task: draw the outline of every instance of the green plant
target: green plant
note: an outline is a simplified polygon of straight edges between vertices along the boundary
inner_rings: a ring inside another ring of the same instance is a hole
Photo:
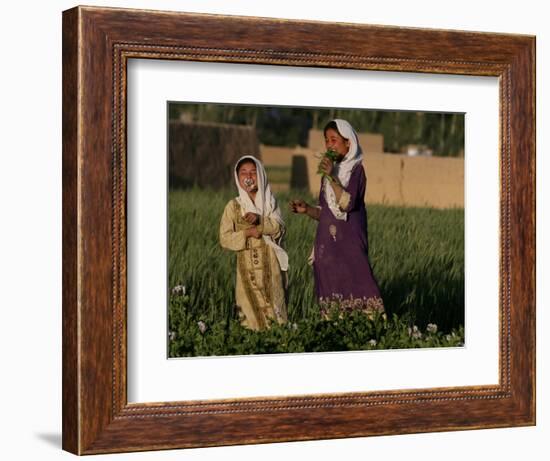
[[[172,337],[177,336],[177,343],[169,341],[172,356],[182,353],[194,355],[217,351],[224,355],[251,353],[255,350],[279,350],[274,342],[283,341],[287,351],[310,351],[333,347],[337,350],[363,345],[374,338],[380,348],[414,347],[415,338],[404,340],[401,336],[416,325],[423,332],[429,323],[438,324],[438,330],[459,337],[464,320],[464,209],[439,210],[428,208],[409,208],[368,204],[369,257],[381,290],[390,323],[395,317],[400,320],[382,337],[367,337],[364,316],[357,320],[362,327],[349,334],[337,335],[345,325],[331,327],[321,322],[314,292],[312,268],[308,264],[317,225],[315,221],[291,214],[285,205],[296,192],[277,195],[286,226],[285,246],[289,255],[289,325],[296,325],[300,334],[288,329],[282,333],[277,325],[268,333],[257,334],[241,328],[236,319],[234,290],[236,265],[235,254],[220,248],[218,237],[219,223],[225,204],[236,195],[234,189],[220,190],[189,189],[169,191],[169,201],[168,274],[170,287],[186,287],[170,297],[169,328]],[[430,337],[421,341],[422,347],[435,347],[448,343]],[[208,328],[203,335],[198,328],[198,322],[203,322]],[[327,342],[325,347],[318,341],[323,336]],[[311,202],[314,198],[301,195]]]
[[[339,154],[336,152],[330,149],[327,150],[327,151],[316,157],[320,159],[326,158],[330,159],[332,162],[336,162],[339,158]],[[321,169],[319,164],[319,166],[316,174],[320,174],[323,178],[327,178],[329,181],[334,182],[334,178],[323,171]]]
[[[174,357],[214,356],[286,353],[295,353],[392,349],[439,347],[458,347],[464,344],[464,331],[462,327],[446,333],[440,332],[433,323],[423,330],[416,326],[411,327],[409,323],[395,315],[390,319],[380,315],[371,317],[359,312],[343,313],[335,308],[326,319],[317,316],[281,325],[273,323],[268,330],[257,332],[242,327],[236,319],[232,318],[208,323],[191,314],[188,310],[189,297],[184,296],[171,296],[170,304],[169,356]]]

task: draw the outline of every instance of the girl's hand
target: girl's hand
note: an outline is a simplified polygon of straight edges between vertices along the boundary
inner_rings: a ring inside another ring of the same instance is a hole
[[[303,214],[307,213],[308,205],[304,200],[300,199],[294,199],[289,202],[289,204],[290,210],[294,213]]]
[[[250,224],[255,225],[259,224],[260,220],[260,216],[257,214],[251,212],[247,212],[244,216],[244,220]]]
[[[333,165],[334,165],[331,159],[327,157],[323,157],[319,165],[319,171],[329,176],[330,176],[333,170]]]
[[[252,227],[245,230],[245,235],[247,238],[250,237],[257,239],[260,239],[262,235],[262,234],[256,227]]]

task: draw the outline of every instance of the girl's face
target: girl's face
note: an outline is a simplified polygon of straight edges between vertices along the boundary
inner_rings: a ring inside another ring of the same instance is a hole
[[[240,167],[237,174],[240,186],[248,192],[254,192],[258,190],[257,181],[257,172],[255,163],[251,162],[244,162]]]
[[[325,145],[327,150],[331,150],[339,154],[340,154],[340,160],[349,152],[350,142],[344,138],[335,130],[329,128],[325,134]]]

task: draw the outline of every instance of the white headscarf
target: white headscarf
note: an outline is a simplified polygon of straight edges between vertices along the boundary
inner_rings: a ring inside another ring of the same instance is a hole
[[[343,187],[348,187],[351,172],[356,165],[363,161],[363,151],[361,148],[357,134],[351,125],[346,120],[338,119],[333,119],[340,135],[349,141],[349,150],[342,161],[334,164],[334,173]],[[325,193],[325,198],[332,213],[336,219],[340,219],[346,221],[348,217],[347,213],[341,210],[336,201],[336,195],[332,187],[332,183],[327,178],[323,178],[324,189]]]
[[[341,136],[348,140],[350,144],[348,152],[342,161],[334,164],[334,172],[340,183],[344,188],[348,186],[352,170],[358,163],[362,162],[363,154],[362,150],[359,144],[357,135],[354,129],[346,120],[338,119],[333,119]],[[329,207],[335,217],[340,220],[347,220],[347,212],[342,212],[337,203],[335,193],[333,189],[331,181],[324,177],[324,194]]]
[[[262,222],[266,217],[273,219],[279,223],[282,231],[281,236],[276,240],[271,236],[263,234],[262,236],[265,242],[273,248],[277,257],[281,270],[288,271],[288,256],[284,249],[280,246],[283,237],[284,227],[284,222],[279,208],[275,198],[272,193],[265,170],[261,162],[251,155],[245,155],[237,161],[234,172],[235,181],[238,189],[239,195],[236,199],[241,207],[241,212],[243,216],[248,212],[251,212],[260,215]],[[256,167],[258,189],[253,203],[246,190],[241,187],[238,177],[237,166],[244,159],[252,160]]]

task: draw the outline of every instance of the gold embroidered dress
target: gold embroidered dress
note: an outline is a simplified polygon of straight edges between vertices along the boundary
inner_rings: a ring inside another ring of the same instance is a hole
[[[279,245],[284,233],[284,225],[278,208],[270,192],[261,163],[252,157],[255,161],[259,172],[260,193],[257,197],[254,211],[261,216],[260,223],[256,226],[262,234],[261,238],[245,237],[245,230],[254,226],[245,221],[244,215],[247,210],[243,208],[243,200],[233,199],[227,203],[221,219],[219,235],[221,247],[237,253],[236,290],[236,303],[242,325],[251,329],[258,330],[269,328],[270,322],[283,323],[287,321],[286,290],[288,256]],[[272,204],[265,206],[266,199]]]

